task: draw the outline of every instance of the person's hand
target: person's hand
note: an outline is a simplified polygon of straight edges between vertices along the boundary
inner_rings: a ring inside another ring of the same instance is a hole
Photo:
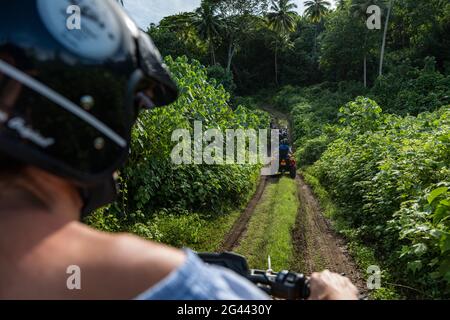
[[[313,273],[310,279],[310,285],[311,293],[310,300],[358,300],[358,291],[357,289],[348,278],[342,276],[331,272],[327,270],[320,273]]]

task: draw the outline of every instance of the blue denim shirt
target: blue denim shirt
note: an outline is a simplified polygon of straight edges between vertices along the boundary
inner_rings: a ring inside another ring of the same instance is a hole
[[[266,300],[270,298],[267,295],[247,280],[233,272],[224,268],[208,265],[202,262],[196,254],[189,250],[185,250],[187,257],[186,262],[177,270],[173,271],[170,275],[155,286],[137,297],[136,300]]]

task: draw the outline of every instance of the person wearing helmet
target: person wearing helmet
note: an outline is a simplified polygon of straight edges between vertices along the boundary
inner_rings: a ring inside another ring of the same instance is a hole
[[[100,232],[80,223],[80,219],[99,207],[112,202],[116,194],[115,172],[122,166],[129,152],[131,129],[141,108],[148,109],[168,105],[177,99],[178,90],[153,43],[112,0],[77,1],[85,15],[80,30],[68,30],[66,23],[66,9],[74,3],[68,0],[21,0],[2,3],[0,14],[0,299],[268,299],[266,295],[246,280],[227,270],[203,264],[192,251],[174,249],[129,235],[117,235]],[[314,274],[311,279],[312,299],[355,299],[357,290],[346,278],[327,272]],[[72,288],[68,285],[68,270],[74,266],[81,271],[80,287]]]
[[[292,149],[289,144],[287,140],[285,140],[280,143],[279,150],[280,160],[288,160],[293,154]]]

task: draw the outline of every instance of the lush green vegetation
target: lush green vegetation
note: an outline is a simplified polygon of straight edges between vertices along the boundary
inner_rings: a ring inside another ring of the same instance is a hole
[[[350,237],[375,249],[375,255],[388,270],[403,294],[410,297],[441,297],[449,294],[450,272],[448,238],[450,234],[449,216],[450,156],[450,107],[446,106],[414,116],[403,116],[385,113],[377,103],[369,98],[359,97],[341,107],[338,112],[329,112],[329,104],[341,103],[336,94],[347,100],[346,94],[319,89],[320,98],[315,99],[314,92],[317,88],[299,89],[298,100],[292,110],[296,131],[298,161],[304,165],[314,164],[307,172],[318,179],[320,185],[326,186],[326,190],[338,209],[326,202],[325,207],[341,224],[339,228]],[[280,95],[289,102],[295,101],[295,94],[287,94],[285,89]],[[421,108],[428,107],[426,102]],[[423,92],[428,95],[434,92]],[[307,102],[308,96],[312,102]]]
[[[303,16],[299,15],[295,5],[291,1],[279,0],[203,0],[201,8],[194,12],[184,13],[164,18],[158,25],[153,24],[147,29],[164,55],[180,56],[187,55],[211,66],[219,65],[234,78],[239,94],[248,95],[263,89],[285,85],[307,86],[324,82],[357,81],[366,87],[372,87],[381,76],[389,76],[389,71],[400,64],[420,69],[424,67],[424,57],[435,57],[437,69],[442,73],[450,73],[450,6],[446,0],[421,1],[417,0],[337,0],[337,10],[332,10],[331,1],[305,1],[307,9]],[[383,15],[381,29],[369,30],[366,26],[367,8],[374,4],[381,7]],[[413,83],[405,83],[389,78],[394,90],[415,92],[416,88]],[[404,67],[402,73],[411,80],[418,77],[412,70]],[[390,13],[387,30],[385,24],[388,9]],[[385,110],[390,110],[390,105],[385,105]]]
[[[228,229],[237,217],[236,213],[252,194],[259,178],[260,166],[246,165],[173,165],[170,154],[177,142],[172,142],[172,132],[177,129],[185,128],[193,132],[193,121],[202,121],[205,130],[211,128],[228,129],[268,127],[269,116],[262,111],[250,110],[242,106],[232,110],[228,103],[230,96],[215,80],[207,78],[207,69],[195,61],[190,61],[185,57],[174,60],[168,56],[166,61],[182,91],[180,99],[169,107],[141,113],[138,122],[133,131],[132,152],[126,166],[120,173],[120,184],[121,190],[118,201],[114,204],[98,212],[89,218],[89,223],[103,230],[116,232],[129,231],[149,239],[160,241],[176,246],[188,246],[212,250],[217,248]]]
[[[93,225],[109,231],[131,231],[148,238],[179,246],[187,245],[210,250],[214,249],[237,216],[236,212],[254,190],[259,168],[252,166],[172,166],[169,155],[174,143],[169,139],[174,128],[192,129],[193,120],[202,120],[206,128],[252,128],[267,127],[269,120],[265,114],[256,110],[263,101],[291,116],[295,138],[296,155],[308,182],[315,190],[327,215],[335,221],[335,226],[350,240],[350,250],[361,267],[376,263],[383,268],[383,289],[373,295],[383,298],[401,297],[416,298],[450,298],[450,3],[446,0],[339,0],[334,10],[326,0],[306,1],[307,11],[300,16],[291,0],[203,0],[198,10],[164,18],[159,24],[151,24],[147,31],[165,56],[173,56],[167,62],[182,90],[181,100],[169,107],[142,114],[133,133],[133,150],[130,161],[121,173],[122,192],[117,204],[96,213],[90,220]],[[292,221],[293,194],[284,192],[286,207],[274,208],[269,199],[259,207],[258,220],[252,220],[249,231],[239,250],[249,256],[252,266],[265,267],[267,255],[271,254],[275,266],[285,266],[291,247],[287,238]],[[379,5],[382,13],[381,28],[372,30],[366,28],[367,10],[370,5]],[[286,214],[277,219],[272,219],[275,209]],[[269,186],[270,195],[276,195],[277,186]]]

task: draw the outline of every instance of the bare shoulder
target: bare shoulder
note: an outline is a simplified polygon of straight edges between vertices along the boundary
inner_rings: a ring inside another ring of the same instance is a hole
[[[182,251],[149,241],[127,234],[110,234],[89,230],[83,242],[88,244],[85,248],[85,253],[88,260],[86,262],[89,272],[87,282],[95,285],[89,287],[90,292],[97,296],[109,299],[130,299],[135,297],[152,287],[166,277],[173,271],[179,268],[184,262],[186,258]]]

